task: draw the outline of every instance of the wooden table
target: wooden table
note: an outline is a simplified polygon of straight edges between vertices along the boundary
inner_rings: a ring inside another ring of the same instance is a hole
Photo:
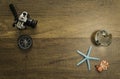
[[[10,1],[14,3],[19,14],[24,10],[28,11],[33,19],[37,19],[39,22],[36,28],[35,29],[27,28],[29,29],[23,31],[19,31],[15,28],[12,27],[13,19],[14,21],[11,11],[10,11],[8,6],[9,4],[9,0],[0,0],[0,79],[120,79],[120,43],[120,1],[118,0],[12,0]],[[91,56],[97,57],[101,59],[101,60],[105,59],[105,60],[109,61],[110,66],[108,70],[101,73],[98,73],[95,69],[95,65],[99,64],[99,62],[97,61],[90,61],[91,63],[91,71],[88,71],[87,66],[86,68],[86,63],[84,63],[78,67],[76,65],[82,58],[83,57],[78,54],[77,54],[76,50],[81,50],[82,52],[86,52],[89,46],[93,46]],[[91,35],[97,30],[102,30],[100,29],[104,29],[112,33],[113,37],[112,44],[108,47],[96,47],[91,41]],[[31,49],[26,51],[20,50],[17,45],[16,42],[17,42],[17,38],[22,34],[26,34],[30,35],[33,39],[33,45]]]

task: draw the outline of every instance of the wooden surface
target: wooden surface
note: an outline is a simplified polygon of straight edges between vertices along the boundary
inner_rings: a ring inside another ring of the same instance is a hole
[[[13,17],[10,10],[9,11],[8,3],[9,5],[9,0],[0,0],[0,79],[57,79],[112,79],[120,79],[120,23],[120,0],[11,0],[15,5],[20,15],[20,13],[25,10],[28,11],[33,19],[37,19],[39,22],[36,28],[34,29],[29,28],[26,30],[20,32],[15,28],[12,27],[13,19]],[[76,65],[82,58],[78,53],[77,55],[76,50],[81,50],[82,52],[86,52],[88,48],[91,44],[93,47],[92,51],[91,56],[98,57],[102,60],[104,59],[109,61],[110,66],[108,70],[101,73],[99,73],[96,71],[94,66],[100,62],[94,61],[90,61],[92,70],[90,71],[87,70],[86,63],[83,64],[78,67]],[[91,41],[91,37],[92,33],[100,29],[104,29],[112,33],[113,37],[112,44],[108,47],[95,47]],[[21,35],[22,34],[26,34],[30,35],[33,39],[33,46],[30,50],[24,51],[21,50],[17,47],[16,42],[19,35]]]

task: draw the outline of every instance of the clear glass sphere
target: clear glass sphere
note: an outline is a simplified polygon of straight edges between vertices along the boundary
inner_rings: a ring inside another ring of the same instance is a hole
[[[102,30],[100,30],[96,32],[94,40],[95,40],[96,45],[107,46],[109,46],[112,42],[112,35],[107,32],[108,31]]]

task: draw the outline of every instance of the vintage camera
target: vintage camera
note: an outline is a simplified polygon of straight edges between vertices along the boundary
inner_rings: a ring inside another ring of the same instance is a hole
[[[25,29],[27,25],[28,26],[29,26],[33,28],[37,25],[37,20],[31,19],[28,13],[29,12],[23,11],[21,15],[19,16],[18,21],[13,25],[15,26],[19,29]]]
[[[30,18],[30,14],[29,16],[28,12],[24,11],[19,15],[21,16],[18,16],[17,12],[13,4],[11,4],[9,5],[11,12],[12,10],[13,16],[14,14],[15,22],[13,24],[14,27],[16,27],[21,30],[24,29],[28,28],[26,27],[28,26],[34,28],[36,27],[34,26],[36,26],[38,21]]]

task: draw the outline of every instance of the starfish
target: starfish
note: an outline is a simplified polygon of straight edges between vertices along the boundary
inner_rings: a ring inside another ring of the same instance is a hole
[[[77,62],[77,66],[78,66],[84,62],[86,61],[88,69],[89,70],[91,70],[90,65],[90,61],[88,60],[101,60],[99,58],[91,57],[89,56],[91,52],[92,46],[90,46],[88,50],[86,55],[78,50],[77,51],[78,53],[84,57],[85,58],[78,63]]]

